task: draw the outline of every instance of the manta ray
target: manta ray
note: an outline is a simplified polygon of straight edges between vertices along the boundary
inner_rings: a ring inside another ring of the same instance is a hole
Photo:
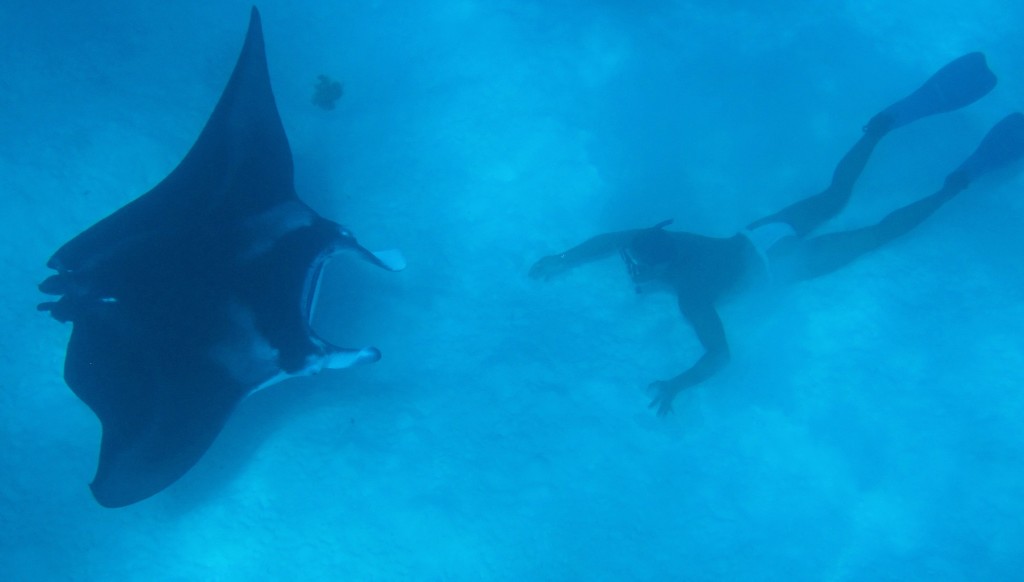
[[[63,375],[70,389],[93,410],[103,426],[97,473],[90,486],[95,499],[105,507],[123,507],[157,494],[186,473],[207,450],[239,402],[252,393],[285,379],[379,360],[380,352],[372,347],[349,349],[333,346],[312,331],[310,324],[323,264],[337,253],[352,251],[381,268],[396,272],[405,266],[397,250],[374,253],[361,246],[348,229],[319,215],[298,198],[294,188],[292,155],[271,89],[259,12],[253,7],[243,48],[221,98],[194,145],[176,168],[153,189],[104,218],[59,248],[46,265],[57,272],[39,285],[41,291],[60,298],[38,305],[59,322],[72,322]]]

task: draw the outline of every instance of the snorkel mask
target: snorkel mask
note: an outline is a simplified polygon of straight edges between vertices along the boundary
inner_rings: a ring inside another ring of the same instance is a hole
[[[620,255],[631,279],[637,286],[636,290],[639,294],[641,290],[640,285],[656,278],[654,268],[666,264],[674,258],[675,250],[671,236],[662,229],[672,223],[672,218],[661,222],[652,227],[638,232],[629,243],[620,248]]]

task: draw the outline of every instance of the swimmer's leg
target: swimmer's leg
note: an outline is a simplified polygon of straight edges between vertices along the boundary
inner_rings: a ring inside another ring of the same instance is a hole
[[[942,206],[966,188],[971,182],[984,175],[1011,167],[1024,157],[1024,114],[1012,113],[996,124],[986,135],[978,147],[967,160],[947,177],[942,188],[933,194],[892,212],[875,225],[851,231],[828,234],[802,240],[791,237],[780,242],[768,251],[775,275],[797,280],[813,278],[833,271],[909,232],[923,222]]]
[[[773,214],[755,221],[747,226],[748,231],[770,223],[781,222],[789,224],[793,229],[797,237],[802,237],[833,217],[845,207],[852,193],[853,188],[878,143],[888,131],[887,123],[881,121],[868,125],[860,139],[842,158],[835,169],[831,183],[828,188],[817,194],[794,203]]]
[[[958,109],[970,104],[987,94],[996,84],[996,78],[988,68],[983,54],[974,52],[953,60],[935,73],[912,93],[891,105],[873,117],[865,128],[865,134],[842,159],[836,168],[831,185],[825,191],[795,203],[774,214],[751,223],[746,229],[750,230],[774,222],[787,222],[799,237],[804,236],[840,212],[849,200],[853,187],[879,140],[889,131],[925,117]]]
[[[806,280],[830,273],[850,263],[868,253],[911,231],[967,186],[967,181],[959,179],[961,175],[951,174],[942,188],[931,195],[892,212],[875,225],[850,231],[831,233],[802,240],[794,238],[784,240],[767,252],[776,278],[791,281]]]

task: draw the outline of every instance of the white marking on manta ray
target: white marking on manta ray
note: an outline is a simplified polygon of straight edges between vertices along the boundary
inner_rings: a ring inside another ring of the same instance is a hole
[[[307,323],[311,326],[318,302],[321,286],[322,278],[321,278],[323,266],[327,259],[325,259],[312,266],[304,284],[303,296],[307,298],[306,304],[307,316]]]
[[[279,352],[257,331],[251,311],[233,301],[229,306],[229,315],[236,327],[236,331],[234,335],[211,347],[209,354],[228,374],[234,381],[244,385],[258,384],[261,388],[282,372],[279,365]]]
[[[366,363],[371,363],[379,359],[380,353],[376,348],[368,347],[357,350],[329,351],[323,357],[310,357],[306,367],[293,375],[281,370],[274,376],[256,387],[249,392],[250,395],[281,382],[292,378],[315,375],[325,369],[343,369]]]
[[[250,391],[250,395],[281,382],[292,378],[315,375],[325,369],[343,369],[365,363],[372,363],[380,358],[380,352],[375,348],[368,347],[355,350],[332,351],[328,349],[323,357],[310,356],[307,360],[307,365],[296,373],[290,374],[282,370]]]
[[[238,330],[234,337],[226,339],[210,349],[210,356],[239,384],[255,385],[249,395],[291,378],[314,375],[325,369],[345,369],[359,364],[374,362],[380,358],[380,352],[373,346],[350,350],[332,348],[316,338],[312,338],[323,355],[312,355],[307,358],[305,366],[295,373],[289,373],[281,369],[279,362],[279,351],[271,346],[268,340],[257,331],[251,311],[233,301],[229,307],[230,315]]]

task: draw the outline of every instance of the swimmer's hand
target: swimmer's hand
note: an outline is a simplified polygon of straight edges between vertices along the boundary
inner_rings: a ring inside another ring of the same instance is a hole
[[[529,277],[533,279],[538,279],[546,281],[559,274],[569,269],[568,263],[565,259],[564,254],[546,256],[537,261],[531,268],[529,272]]]
[[[668,413],[672,412],[672,402],[680,390],[678,383],[671,380],[667,381],[658,381],[652,382],[649,386],[649,390],[655,395],[649,404],[649,408],[656,408],[658,417],[665,417]]]

